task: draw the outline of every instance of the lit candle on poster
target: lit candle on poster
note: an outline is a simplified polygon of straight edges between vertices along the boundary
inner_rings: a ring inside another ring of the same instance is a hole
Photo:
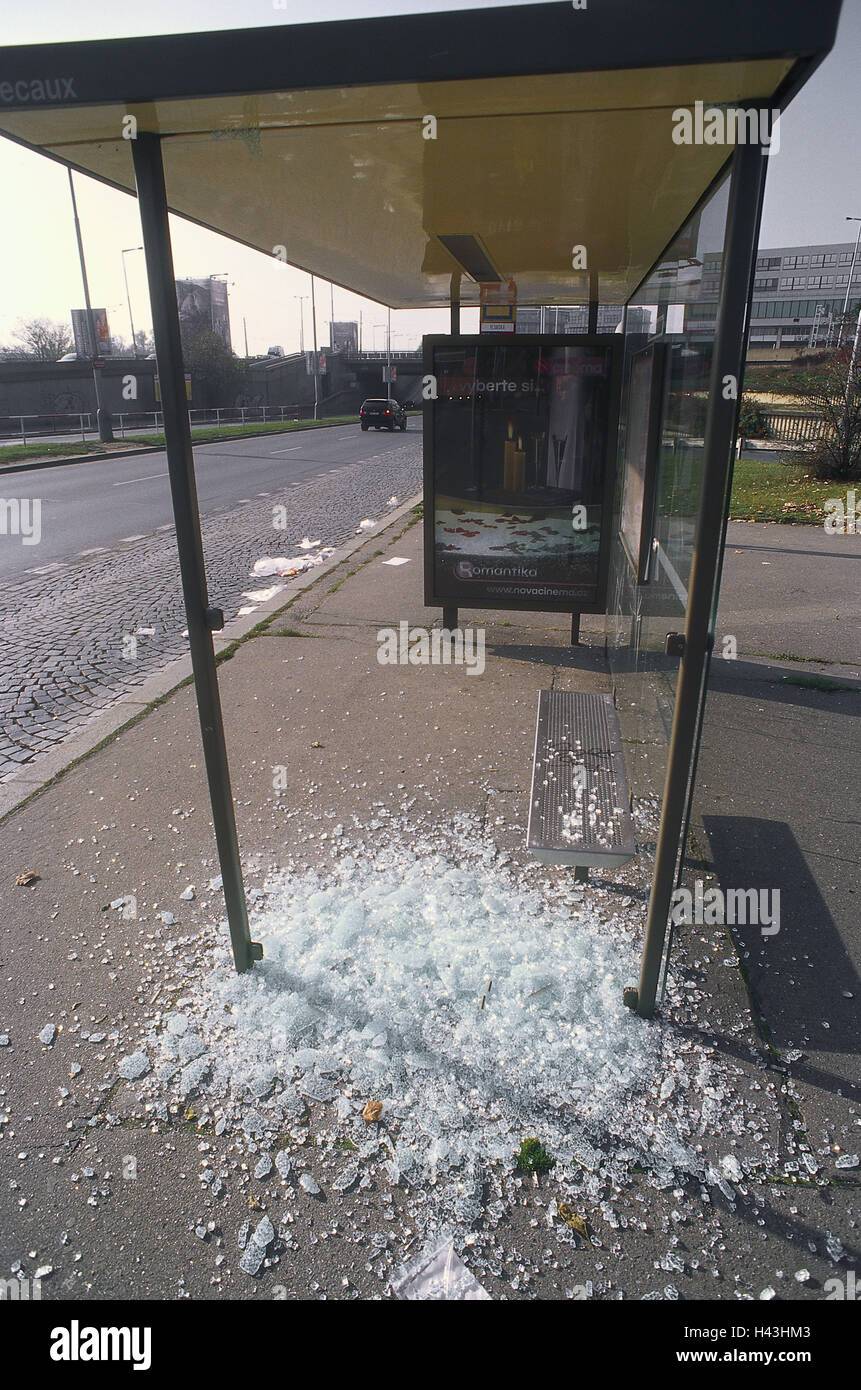
[[[513,437],[513,423],[509,421],[507,427],[508,437],[504,445],[504,472],[503,487],[506,492],[514,489],[514,463],[517,450]]]
[[[522,491],[524,485],[525,469],[525,453],[522,438],[518,436],[517,441],[517,447],[513,456],[513,474],[512,489],[515,491]]]

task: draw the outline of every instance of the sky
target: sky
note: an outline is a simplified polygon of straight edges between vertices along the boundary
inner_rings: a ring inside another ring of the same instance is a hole
[[[861,213],[861,0],[845,0],[835,48],[781,118],[781,151],[769,160],[761,247],[854,240],[858,224],[844,220]],[[17,322],[38,316],[64,320],[83,300],[66,170],[0,137],[0,182],[7,214],[0,220],[0,344],[9,342]],[[422,12],[444,12],[458,7],[446,0],[316,0],[311,13],[306,0],[147,0],[146,6],[106,6],[103,0],[41,0],[36,4],[5,0],[2,30],[3,44],[39,43],[250,27]],[[310,277],[175,217],[171,224],[176,276],[227,275],[234,349],[260,354],[276,343],[289,352],[298,349],[300,304],[304,313],[305,347],[311,346]],[[125,261],[135,329],[150,328],[150,318],[142,251],[136,250],[142,241],[135,200],[77,174],[75,180],[93,306],[107,308],[112,329],[127,339],[131,336],[123,273]],[[386,313],[382,307],[337,288],[333,291],[335,320],[363,318],[363,346],[384,348]],[[416,346],[423,332],[448,332],[447,311],[392,311],[392,349]],[[327,282],[316,281],[318,342],[327,343],[332,300]],[[467,309],[462,316],[463,331],[477,331],[477,311]],[[508,0],[470,0],[466,8],[495,8]],[[9,209],[29,209],[29,216],[9,216]],[[630,0],[631,5],[648,5],[652,0]]]

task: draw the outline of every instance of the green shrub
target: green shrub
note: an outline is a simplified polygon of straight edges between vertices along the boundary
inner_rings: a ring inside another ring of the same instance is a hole
[[[532,1137],[522,1140],[516,1159],[516,1166],[522,1172],[542,1172],[547,1171],[555,1165],[555,1160],[548,1152],[545,1147],[537,1138]]]
[[[738,435],[743,438],[754,439],[766,439],[770,433],[758,402],[749,396],[743,396],[740,409],[738,427]]]

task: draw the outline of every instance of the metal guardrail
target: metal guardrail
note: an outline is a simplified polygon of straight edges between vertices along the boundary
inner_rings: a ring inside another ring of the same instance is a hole
[[[28,437],[41,436],[48,434],[59,434],[64,435],[80,433],[82,440],[86,438],[86,432],[97,432],[95,413],[78,412],[74,413],[32,415],[17,415],[6,417],[0,417],[0,439],[19,439],[24,443]],[[34,422],[28,429],[26,421]]]
[[[820,415],[787,411],[761,411],[762,419],[772,438],[779,441],[789,443],[813,443],[827,430],[827,423]]]
[[[346,354],[351,360],[386,361],[389,356],[392,361],[406,360],[420,363],[423,359],[422,349],[404,350],[392,350],[389,355],[385,350],[363,350]]]
[[[98,433],[95,411],[61,413],[29,414],[0,417],[0,440],[25,442],[49,435],[63,436],[78,435],[85,441],[87,434]],[[206,425],[277,423],[312,418],[313,404],[287,406],[250,406],[229,408],[189,409],[189,419],[191,427]],[[163,416],[161,411],[125,412],[113,414],[111,418],[115,429],[122,437],[139,430],[157,431],[163,428]]]

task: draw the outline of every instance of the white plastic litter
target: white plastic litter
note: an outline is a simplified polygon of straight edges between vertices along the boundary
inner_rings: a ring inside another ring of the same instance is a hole
[[[265,602],[284,590],[284,584],[275,584],[265,588],[244,592],[243,596],[255,603],[260,603]]]
[[[291,557],[283,556],[264,556],[257,560],[252,567],[251,573],[253,577],[282,576],[291,576],[322,563],[326,555],[331,552],[331,548],[312,554],[304,554]]]
[[[425,1252],[409,1263],[392,1282],[392,1290],[400,1300],[450,1301],[490,1301],[490,1296],[454,1252],[452,1241],[448,1241],[438,1248]]]

